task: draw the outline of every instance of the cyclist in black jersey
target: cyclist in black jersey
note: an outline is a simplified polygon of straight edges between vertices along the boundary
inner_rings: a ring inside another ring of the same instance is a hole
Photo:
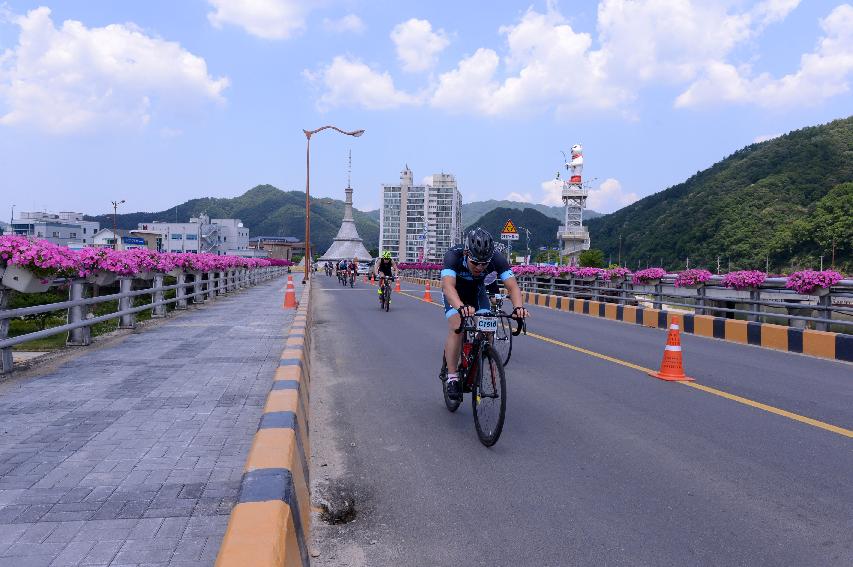
[[[448,333],[445,344],[445,359],[447,363],[447,392],[450,399],[461,399],[461,389],[458,383],[457,368],[461,349],[462,335],[454,332],[460,325],[461,315],[470,316],[478,312],[490,312],[490,305],[484,282],[486,274],[495,271],[507,290],[513,306],[513,315],[524,319],[530,315],[523,306],[522,294],[507,260],[501,253],[494,254],[495,245],[490,233],[479,227],[468,233],[464,246],[457,246],[449,249],[445,255],[441,278],[444,299],[445,315],[448,322]]]
[[[377,282],[378,288],[378,292],[380,303],[382,302],[383,279],[386,277],[392,277],[396,276],[398,269],[397,263],[393,259],[390,251],[386,250],[382,254],[381,258],[376,261],[373,269]]]

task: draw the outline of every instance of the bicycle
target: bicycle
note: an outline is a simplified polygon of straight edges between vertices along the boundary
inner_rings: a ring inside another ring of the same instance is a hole
[[[381,294],[379,295],[380,309],[388,312],[390,309],[391,292],[392,294],[391,282],[394,281],[394,276],[384,276],[380,276],[381,280],[380,287]]]
[[[355,279],[356,275],[356,271],[354,270],[349,270],[349,284],[351,288],[354,288]]]
[[[345,270],[338,270],[337,274],[339,283],[343,286],[345,287],[347,284],[347,274]]]
[[[502,312],[493,311],[487,314],[463,317],[456,333],[465,333],[458,371],[463,394],[470,393],[475,427],[480,442],[487,447],[492,446],[498,441],[504,424],[506,408],[506,381],[504,368],[501,360],[491,344],[491,336],[497,331],[499,319],[514,319],[518,326],[511,333],[516,336],[527,328],[524,320]],[[447,363],[443,354],[440,376],[445,404],[449,412],[455,412],[462,403],[462,399],[456,400],[449,398],[447,390]],[[488,369],[488,376],[483,369]]]

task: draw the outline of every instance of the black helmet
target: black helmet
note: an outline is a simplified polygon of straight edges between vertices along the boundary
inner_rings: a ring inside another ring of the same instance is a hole
[[[473,260],[477,262],[488,262],[492,257],[495,247],[494,241],[488,231],[480,227],[477,227],[469,232],[466,238],[465,249]]]

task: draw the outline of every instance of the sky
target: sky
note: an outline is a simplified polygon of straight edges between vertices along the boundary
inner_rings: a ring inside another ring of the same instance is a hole
[[[363,0],[43,0],[0,0],[0,219],[8,220],[12,209],[108,213],[111,200],[126,200],[119,212],[163,210],[193,197],[233,197],[265,182],[286,190],[305,190],[307,141],[302,131],[330,124],[345,130],[365,129],[359,139],[324,130],[311,139],[311,195],[342,199],[348,176],[347,153],[351,150],[355,206],[363,210],[379,208],[382,183],[395,183],[407,164],[418,181],[440,171],[455,174],[465,202],[503,198],[559,205],[559,187],[552,182],[572,144],[583,144],[590,209],[607,213],[678,183],[748,144],[853,114],[853,3],[834,0],[621,0],[538,2]]]

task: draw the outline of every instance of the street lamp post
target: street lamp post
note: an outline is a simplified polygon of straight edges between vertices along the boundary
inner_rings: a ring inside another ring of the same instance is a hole
[[[517,228],[518,228],[525,231],[526,235],[527,260],[529,264],[531,260],[530,239],[530,230],[525,227],[519,225]]]
[[[311,136],[321,131],[328,129],[332,129],[343,134],[355,137],[361,136],[365,130],[357,130],[350,132],[342,130],[332,125],[328,125],[314,130],[302,130],[307,137],[306,156],[306,206],[305,235],[305,253],[304,260],[305,266],[302,284],[305,284],[310,276],[311,251],[310,250],[310,144]]]
[[[111,202],[113,206],[114,210],[113,221],[113,233],[114,239],[113,249],[117,250],[118,239],[117,230],[117,209],[118,205],[127,202],[124,200],[119,201],[113,201]]]

